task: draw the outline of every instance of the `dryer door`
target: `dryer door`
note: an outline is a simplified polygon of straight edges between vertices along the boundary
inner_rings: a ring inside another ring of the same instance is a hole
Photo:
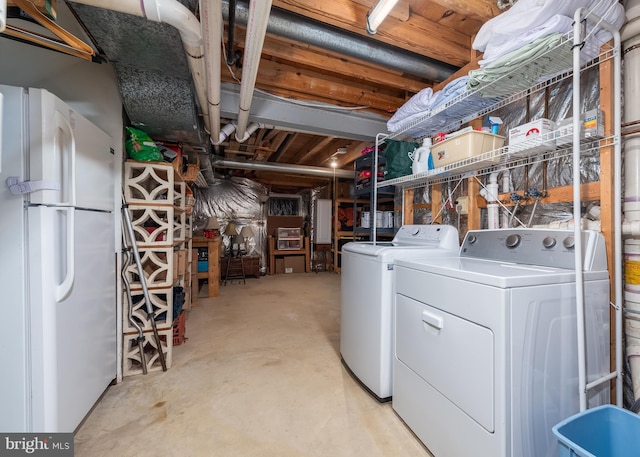
[[[399,294],[396,297],[396,350],[397,358],[489,432],[495,431],[495,392],[494,388],[495,360],[494,335],[490,329]]]

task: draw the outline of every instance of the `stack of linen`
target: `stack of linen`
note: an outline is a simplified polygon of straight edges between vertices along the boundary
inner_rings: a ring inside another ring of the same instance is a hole
[[[582,6],[619,29],[624,21],[624,7],[616,0],[519,0],[514,6],[504,13],[486,22],[479,31],[472,46],[476,50],[483,52],[483,59],[479,61],[480,69],[469,71],[468,89],[478,92],[485,96],[503,95],[527,88],[539,80],[569,69],[572,64],[572,55],[571,46],[563,46],[560,50],[560,44],[567,41],[567,35],[573,28],[573,13]],[[589,26],[584,46],[581,51],[581,63],[585,63],[597,56],[601,46],[612,38],[610,32]],[[536,66],[526,66],[534,61]],[[558,52],[550,53],[557,48]]]
[[[572,60],[571,46],[559,46],[567,40],[567,34],[572,30],[573,14],[578,8],[584,7],[619,29],[625,20],[624,7],[616,0],[519,0],[512,8],[485,23],[478,32],[472,47],[483,52],[483,59],[479,61],[480,69],[470,71],[469,75],[453,80],[441,91],[434,93],[431,88],[425,88],[401,106],[387,124],[388,131],[393,133],[402,132],[414,138],[428,135],[446,126],[450,126],[467,114],[490,106],[504,96],[530,87],[537,81],[570,68]],[[588,35],[581,53],[582,64],[599,55],[601,46],[612,38],[607,30],[587,28]],[[549,52],[561,47],[565,56]],[[427,125],[420,122],[432,116]],[[526,65],[535,61],[535,67]]]

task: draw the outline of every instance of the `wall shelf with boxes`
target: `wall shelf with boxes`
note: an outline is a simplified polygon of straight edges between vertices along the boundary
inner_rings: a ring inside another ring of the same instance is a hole
[[[352,201],[354,218],[353,235],[359,237],[363,237],[371,240],[378,237],[385,238],[392,237],[395,233],[395,188],[390,185],[378,188],[379,183],[383,183],[382,179],[385,163],[383,156],[376,160],[373,153],[356,159],[354,166],[354,183],[355,187],[354,196]]]
[[[355,199],[356,206],[354,209],[354,198],[339,197],[334,199],[333,204],[333,217],[332,244],[331,248],[332,256],[332,267],[335,272],[340,272],[341,268],[341,264],[342,246],[348,242],[366,238],[366,236],[357,236],[354,231],[354,227],[358,222],[361,205],[369,204],[369,199]]]
[[[167,367],[171,366],[174,337],[174,327],[183,308],[188,309],[190,304],[185,302],[189,297],[188,288],[190,280],[187,270],[189,261],[191,233],[191,217],[187,215],[186,194],[186,185],[175,172],[171,163],[153,162],[139,162],[130,160],[125,162],[124,173],[124,197],[131,220],[136,244],[145,274],[144,278],[156,317],[156,325],[163,343],[161,349],[164,353]],[[161,370],[157,345],[146,312],[146,305],[140,276],[135,262],[129,262],[124,271],[131,293],[131,304],[127,296],[123,301],[123,375],[128,376],[143,373],[140,352],[137,340],[138,334],[136,327],[129,319],[129,305],[133,321],[143,329],[145,358],[147,371]]]
[[[508,146],[501,146],[499,138],[506,138],[483,132],[470,132],[432,146],[435,168],[425,172],[405,176],[377,183],[377,188],[381,190],[389,186],[410,187],[459,178],[490,173],[496,169],[514,168],[524,165],[532,158],[545,161],[572,154],[572,118],[557,123],[547,120],[537,120],[521,126],[519,135],[517,129],[511,129]],[[406,125],[403,129],[392,134],[379,134],[376,140],[376,152],[382,140],[409,136],[414,132],[420,132],[419,137],[433,136],[440,132],[451,132],[463,125],[527,97],[537,92],[545,90],[557,83],[572,77],[572,54],[573,34],[569,33],[563,36],[558,44],[536,60],[514,70],[517,74],[534,75],[529,78],[521,78],[513,83],[510,73],[476,90],[468,91]],[[604,134],[604,112],[599,109],[580,114],[586,129],[581,130],[581,153],[597,152],[601,147],[615,144],[618,140],[613,136]],[[615,50],[608,46],[603,48],[598,56],[582,67],[581,71],[597,66],[614,58]],[[453,154],[454,160],[446,160],[438,167],[438,153],[445,153],[453,147],[456,142],[459,149]],[[506,80],[513,90],[505,95],[500,88]],[[552,76],[537,82],[535,76],[556,72]],[[533,136],[527,135],[528,131],[537,129],[540,133]],[[487,101],[479,104],[480,97]]]

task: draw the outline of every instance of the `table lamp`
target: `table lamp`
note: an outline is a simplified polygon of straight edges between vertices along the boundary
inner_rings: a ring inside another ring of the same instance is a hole
[[[231,250],[234,236],[238,235],[238,230],[237,232],[236,224],[233,222],[229,222],[225,228],[223,232],[223,234],[229,237],[229,241],[228,248],[230,252]]]
[[[204,230],[204,236],[207,238],[214,238],[219,232],[220,227],[216,217],[215,216],[211,216],[208,220],[207,224]]]
[[[232,238],[232,253],[234,257],[239,257],[243,255],[244,251],[244,247],[243,238],[241,234],[238,234]]]
[[[245,250],[248,254],[249,251],[248,246],[248,240],[254,237],[255,236],[250,226],[246,225],[241,229],[240,234],[244,240]]]

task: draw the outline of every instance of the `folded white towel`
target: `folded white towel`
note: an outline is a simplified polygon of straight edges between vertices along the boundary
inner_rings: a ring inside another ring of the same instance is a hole
[[[395,126],[404,120],[415,115],[426,113],[430,110],[433,99],[433,89],[429,87],[422,90],[413,96],[399,108],[393,116],[387,121],[387,127],[389,131],[395,131]]]
[[[581,7],[588,8],[608,22],[619,28],[624,24],[624,7],[616,0],[519,0],[515,5],[505,12],[486,22],[478,32],[472,46],[475,50],[484,51],[489,47],[498,47],[507,42],[514,40],[533,29],[542,26],[555,16],[560,15],[572,18],[575,10]]]
[[[542,25],[531,29],[520,35],[504,42],[496,43],[493,39],[488,43],[483,55],[483,59],[479,61],[479,65],[483,67],[488,65],[505,55],[539,39],[554,33],[559,33],[564,34],[571,30],[573,19],[569,17],[557,14],[559,15],[555,15]]]

